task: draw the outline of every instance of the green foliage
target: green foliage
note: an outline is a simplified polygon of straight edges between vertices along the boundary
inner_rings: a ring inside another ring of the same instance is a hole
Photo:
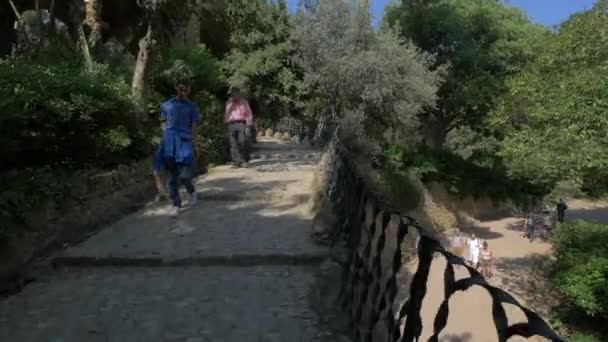
[[[223,103],[213,96],[208,95],[203,96],[200,92],[195,100],[201,109],[203,118],[202,122],[196,125],[194,132],[194,143],[196,163],[196,167],[204,167],[225,162],[228,158],[229,145],[223,120]]]
[[[158,67],[157,77],[154,82],[155,90],[164,96],[168,97],[174,94],[174,84],[177,79],[186,79],[190,81],[194,92],[208,91],[213,92],[218,91],[222,86],[222,77],[219,62],[203,44],[195,47],[172,48],[164,49],[161,54],[161,60]]]
[[[2,173],[0,177],[0,218],[0,245],[19,234],[26,233],[14,227],[37,228],[41,227],[31,227],[25,223],[30,213],[34,210],[38,209],[49,200],[60,200],[63,196],[72,186],[65,180],[70,174],[64,170],[48,167],[36,169],[21,169]]]
[[[509,80],[508,91],[492,117],[492,124],[504,134],[501,152],[514,175],[530,175],[537,183],[552,183],[563,180],[583,184],[606,186],[608,159],[605,152],[608,141],[608,65],[608,12],[598,4],[596,9],[574,15],[561,26],[558,33],[546,38],[542,49],[532,63],[520,73]]]
[[[300,99],[304,92],[301,82],[301,72],[292,59],[295,52],[295,48],[290,38],[292,28],[287,11],[285,1],[249,0],[228,0],[227,14],[231,31],[230,40],[231,50],[222,62],[222,66],[227,78],[229,87],[235,87],[244,90],[258,102],[260,114],[274,119],[285,114],[284,111],[293,112],[297,110],[301,104]]]
[[[561,293],[571,301],[573,305],[589,316],[605,320],[608,319],[608,226],[584,221],[577,221],[572,223],[567,223],[559,226],[554,237],[554,246],[556,258],[554,280]]]
[[[111,166],[139,157],[149,148],[142,139],[142,133],[138,128],[132,113],[133,106],[128,85],[108,71],[106,66],[96,65],[94,70],[86,71],[80,65],[67,63],[50,66],[39,65],[15,59],[0,62],[0,143],[3,147],[0,152],[3,170],[24,167],[37,167],[60,164],[72,167],[84,167],[92,165]]]
[[[115,38],[111,38],[102,45],[100,44],[92,51],[94,59],[100,63],[108,66],[112,72],[123,77],[126,80],[131,80],[132,74],[136,60],[133,54]]]
[[[362,1],[359,7],[349,1],[332,0],[312,3],[300,10],[297,16],[294,37],[298,45],[298,62],[305,71],[305,85],[314,97],[323,99],[327,114],[342,121],[354,131],[349,134],[360,138],[367,136],[375,143],[389,141],[405,144],[411,138],[416,136],[417,121],[415,116],[425,107],[433,107],[440,78],[439,71],[431,72],[429,68],[433,61],[429,55],[420,51],[410,43],[400,39],[393,31],[377,32],[372,29],[367,1]]]
[[[20,46],[18,57],[23,61],[27,60],[28,62],[36,64],[49,65],[49,66],[62,63],[66,61],[82,61],[82,54],[71,41],[62,36],[54,35],[47,31],[44,36],[38,43],[31,43],[25,46]]]
[[[462,196],[471,195],[475,196],[487,194],[496,202],[508,200],[522,208],[527,204],[528,196],[540,197],[547,191],[543,187],[533,186],[525,179],[509,178],[505,168],[499,163],[488,166],[477,164],[471,159],[465,159],[449,151],[440,151],[422,148],[416,150],[412,149],[407,150],[393,144],[384,151],[384,163],[385,167],[395,173],[407,172],[426,183],[431,182],[439,182],[445,185],[449,192]]]
[[[547,32],[542,27],[531,24],[522,12],[514,8],[506,7],[502,2],[494,0],[471,1],[467,0],[437,0],[425,1],[403,0],[400,6],[394,5],[387,8],[384,27],[397,26],[404,37],[409,38],[423,50],[437,55],[436,66],[449,65],[447,76],[439,91],[439,100],[436,108],[426,112],[428,123],[437,134],[435,144],[439,145],[443,144],[446,134],[457,127],[467,126],[478,130],[483,128],[483,119],[493,108],[497,97],[505,92],[505,78],[521,69],[534,53],[538,40]]]
[[[261,130],[262,129],[273,128],[275,124],[270,118],[258,118],[260,119],[256,119],[256,124],[257,128]]]
[[[578,342],[595,342],[606,341],[608,331],[605,327],[605,323],[600,319],[591,318],[575,308],[568,306],[564,306],[555,309],[549,321],[553,329],[569,341]]]
[[[601,342],[602,340],[598,337],[592,334],[576,332],[569,336],[569,341],[574,342]]]

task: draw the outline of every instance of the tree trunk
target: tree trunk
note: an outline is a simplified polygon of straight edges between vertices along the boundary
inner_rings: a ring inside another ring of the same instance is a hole
[[[83,54],[85,62],[85,66],[89,71],[93,69],[93,60],[91,55],[90,52],[87,40],[82,25],[79,25],[78,29],[78,42]]]
[[[48,29],[51,35],[55,35],[57,32],[56,22],[55,7],[55,0],[51,0],[51,2],[49,8],[49,12],[50,24]]]
[[[102,39],[102,27],[101,16],[102,4],[101,0],[85,0],[85,10],[86,12],[84,21],[86,26],[88,26],[90,30],[88,41],[89,46],[94,49],[97,45]]]
[[[173,47],[182,48],[182,47],[191,48],[196,46],[200,43],[201,29],[201,20],[200,16],[201,6],[199,3],[194,4],[187,22],[182,25],[176,30],[175,35],[172,40]]]
[[[8,0],[11,7],[14,12],[15,15],[18,21],[20,22],[22,21],[21,14],[20,14],[12,0]]]
[[[198,12],[193,12],[190,17],[189,22],[188,20],[187,30],[185,38],[185,47],[193,47],[197,46],[200,42],[201,21]]]
[[[139,42],[139,50],[136,63],[132,81],[132,91],[140,107],[140,113],[143,115],[147,110],[147,94],[146,87],[147,89],[146,78],[152,53],[153,41],[153,36],[152,22],[149,21],[146,34]]]
[[[83,55],[85,63],[85,65],[88,70],[92,70],[93,66],[93,60],[90,51],[89,47],[83,27],[82,7],[80,2],[74,1],[76,2],[71,2],[69,8],[71,28],[72,35]]]

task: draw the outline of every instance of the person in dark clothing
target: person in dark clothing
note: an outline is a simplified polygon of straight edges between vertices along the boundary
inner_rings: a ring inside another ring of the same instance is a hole
[[[556,206],[557,214],[557,218],[560,223],[562,223],[564,222],[565,212],[568,208],[567,204],[565,203],[563,199],[560,199]]]

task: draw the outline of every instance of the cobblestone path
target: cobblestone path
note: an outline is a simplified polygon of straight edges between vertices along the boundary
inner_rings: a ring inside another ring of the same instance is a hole
[[[103,229],[80,245],[68,248],[53,259],[57,268],[42,279],[29,285],[21,293],[0,301],[0,340],[10,342],[86,342],[90,341],[131,342],[180,341],[185,342],[278,341],[343,341],[342,337],[333,335],[311,303],[311,290],[315,285],[318,266],[330,251],[314,244],[310,237],[311,219],[302,209],[309,196],[309,184],[321,152],[295,145],[269,141],[260,141],[249,169],[231,169],[225,166],[215,168],[196,181],[200,202],[184,211],[178,219],[168,219],[166,205],[153,204]]]

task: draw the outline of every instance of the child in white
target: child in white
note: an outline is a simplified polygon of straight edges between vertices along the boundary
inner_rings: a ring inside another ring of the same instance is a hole
[[[468,257],[467,259],[469,262],[473,267],[477,267],[478,265],[479,260],[479,256],[481,244],[479,240],[475,235],[476,234],[472,234],[470,239],[467,241],[468,253]]]

